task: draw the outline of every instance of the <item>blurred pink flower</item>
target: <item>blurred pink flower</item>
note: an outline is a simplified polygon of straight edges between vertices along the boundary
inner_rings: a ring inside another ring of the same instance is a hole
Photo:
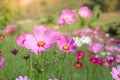
[[[25,35],[19,35],[21,36],[17,36],[17,38],[16,42],[18,46],[24,46],[25,39]]]
[[[39,26],[40,27],[36,26],[38,27],[35,27],[33,36],[32,34],[26,34],[25,39],[25,40],[24,44],[26,48],[30,50],[36,54],[39,54],[43,51],[45,51],[52,47],[53,43],[54,45],[55,39],[53,35],[52,36],[52,31],[50,29]]]
[[[112,77],[116,80],[120,80],[120,65],[118,65],[117,68],[113,67],[112,70],[111,75],[112,73]]]
[[[31,80],[26,76],[19,76],[19,77],[14,80]]]
[[[4,58],[0,58],[0,68],[1,70],[4,66],[4,60],[5,62]]]
[[[90,18],[92,11],[91,13],[91,9],[86,6],[82,6],[79,10],[78,12],[80,16],[86,19]]]
[[[67,37],[68,38],[65,38],[61,40],[57,43],[57,45],[59,49],[60,50],[61,50],[68,53],[69,52],[73,52],[76,48],[75,41],[74,40]]]
[[[54,29],[57,30],[61,29],[60,28],[60,26],[56,25]]]
[[[58,18],[58,23],[61,24],[71,24],[76,18],[75,12],[74,11],[69,9],[64,9],[66,10],[63,10],[59,19]]]
[[[89,45],[89,50],[92,52],[97,53],[104,50],[104,49],[102,44],[98,43],[91,42]]]
[[[105,46],[105,49],[112,52],[115,52],[115,47],[117,46]]]
[[[5,32],[9,35],[11,35],[13,31],[17,29],[17,26],[15,25],[9,25],[11,26],[7,26],[5,30]]]
[[[120,54],[116,56],[116,62],[119,63],[120,63]]]

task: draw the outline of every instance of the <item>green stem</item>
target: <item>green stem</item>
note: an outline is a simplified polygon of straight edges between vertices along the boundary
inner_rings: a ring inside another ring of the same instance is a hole
[[[64,55],[62,63],[61,61],[60,67],[60,71],[59,76],[60,74],[60,80],[61,80],[62,69],[64,62],[66,54],[65,52]]]
[[[32,62],[32,54],[31,52],[30,64],[30,74],[31,80],[33,75],[32,73],[33,71]]]
[[[41,53],[42,65],[42,70],[43,70],[42,74],[43,80],[45,80],[45,76],[44,65],[44,58],[43,53]]]

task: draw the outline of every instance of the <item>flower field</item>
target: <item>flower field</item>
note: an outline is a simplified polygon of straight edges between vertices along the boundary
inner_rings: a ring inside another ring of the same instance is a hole
[[[74,12],[76,11],[71,9],[66,9],[62,10],[54,26],[54,27],[51,28],[47,26],[42,24],[36,25],[34,25],[34,29],[30,32],[23,31],[17,24],[11,25],[6,26],[3,30],[0,30],[0,80],[120,80],[120,42],[119,38],[116,38],[107,33],[99,27],[97,27],[97,26],[93,28],[96,24],[97,18],[97,14],[88,7],[87,6],[83,6],[79,8],[78,12]],[[84,28],[85,29],[78,28],[74,28],[73,24],[79,24],[76,26],[83,26]]]

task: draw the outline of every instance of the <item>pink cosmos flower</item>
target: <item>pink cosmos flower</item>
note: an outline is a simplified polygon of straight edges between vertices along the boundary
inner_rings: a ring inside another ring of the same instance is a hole
[[[112,77],[116,80],[120,80],[120,65],[118,65],[117,68],[113,67],[112,70],[111,75],[112,73]]]
[[[91,12],[90,8],[89,8],[86,6],[82,6],[79,10],[78,12],[80,16],[86,19],[87,19],[91,16]]]
[[[76,18],[75,12],[74,11],[69,9],[64,9],[66,10],[63,10],[59,19],[58,18],[58,23],[61,24],[71,24]]]
[[[119,63],[120,63],[120,55],[117,55],[116,58],[116,62]]]
[[[76,48],[75,41],[74,40],[67,37],[68,38],[65,38],[61,40],[57,43],[57,45],[59,49],[60,50],[61,50],[68,53],[69,52],[73,52]]]
[[[11,35],[13,31],[17,29],[17,26],[15,25],[9,25],[11,26],[7,26],[5,30],[5,32],[9,35]]]
[[[50,29],[42,27],[43,26],[37,26],[36,28],[35,26],[34,33],[35,34],[27,34],[25,35],[25,39],[24,46],[28,49],[36,54],[38,54],[42,52],[43,51],[45,51],[52,47],[53,43],[54,45],[55,39],[53,35],[52,36],[52,31]]]
[[[115,47],[117,46],[105,46],[105,49],[112,52],[115,52]]]
[[[63,33],[57,32],[53,32],[53,34],[52,34],[55,38],[56,41],[54,42],[57,42],[63,39],[64,38],[62,34]]]
[[[31,80],[26,76],[19,76],[19,77],[14,80]]]
[[[4,58],[0,58],[0,68],[1,70],[4,66],[4,60],[5,62]]]
[[[21,36],[17,36],[17,38],[16,42],[18,46],[24,46],[25,39],[25,35],[19,35]]]
[[[103,48],[102,44],[98,43],[93,43],[93,42],[89,44],[89,50],[92,52],[97,53],[105,49]]]

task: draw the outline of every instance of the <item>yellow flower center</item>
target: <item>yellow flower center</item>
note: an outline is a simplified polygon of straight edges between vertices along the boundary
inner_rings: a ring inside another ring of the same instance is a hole
[[[120,78],[120,74],[116,75]]]
[[[39,41],[38,44],[39,47],[43,47],[45,44],[45,42],[43,41]]]
[[[75,66],[79,67],[82,65],[78,64]]]
[[[65,50],[69,50],[69,46],[68,45],[64,45],[63,48]]]

